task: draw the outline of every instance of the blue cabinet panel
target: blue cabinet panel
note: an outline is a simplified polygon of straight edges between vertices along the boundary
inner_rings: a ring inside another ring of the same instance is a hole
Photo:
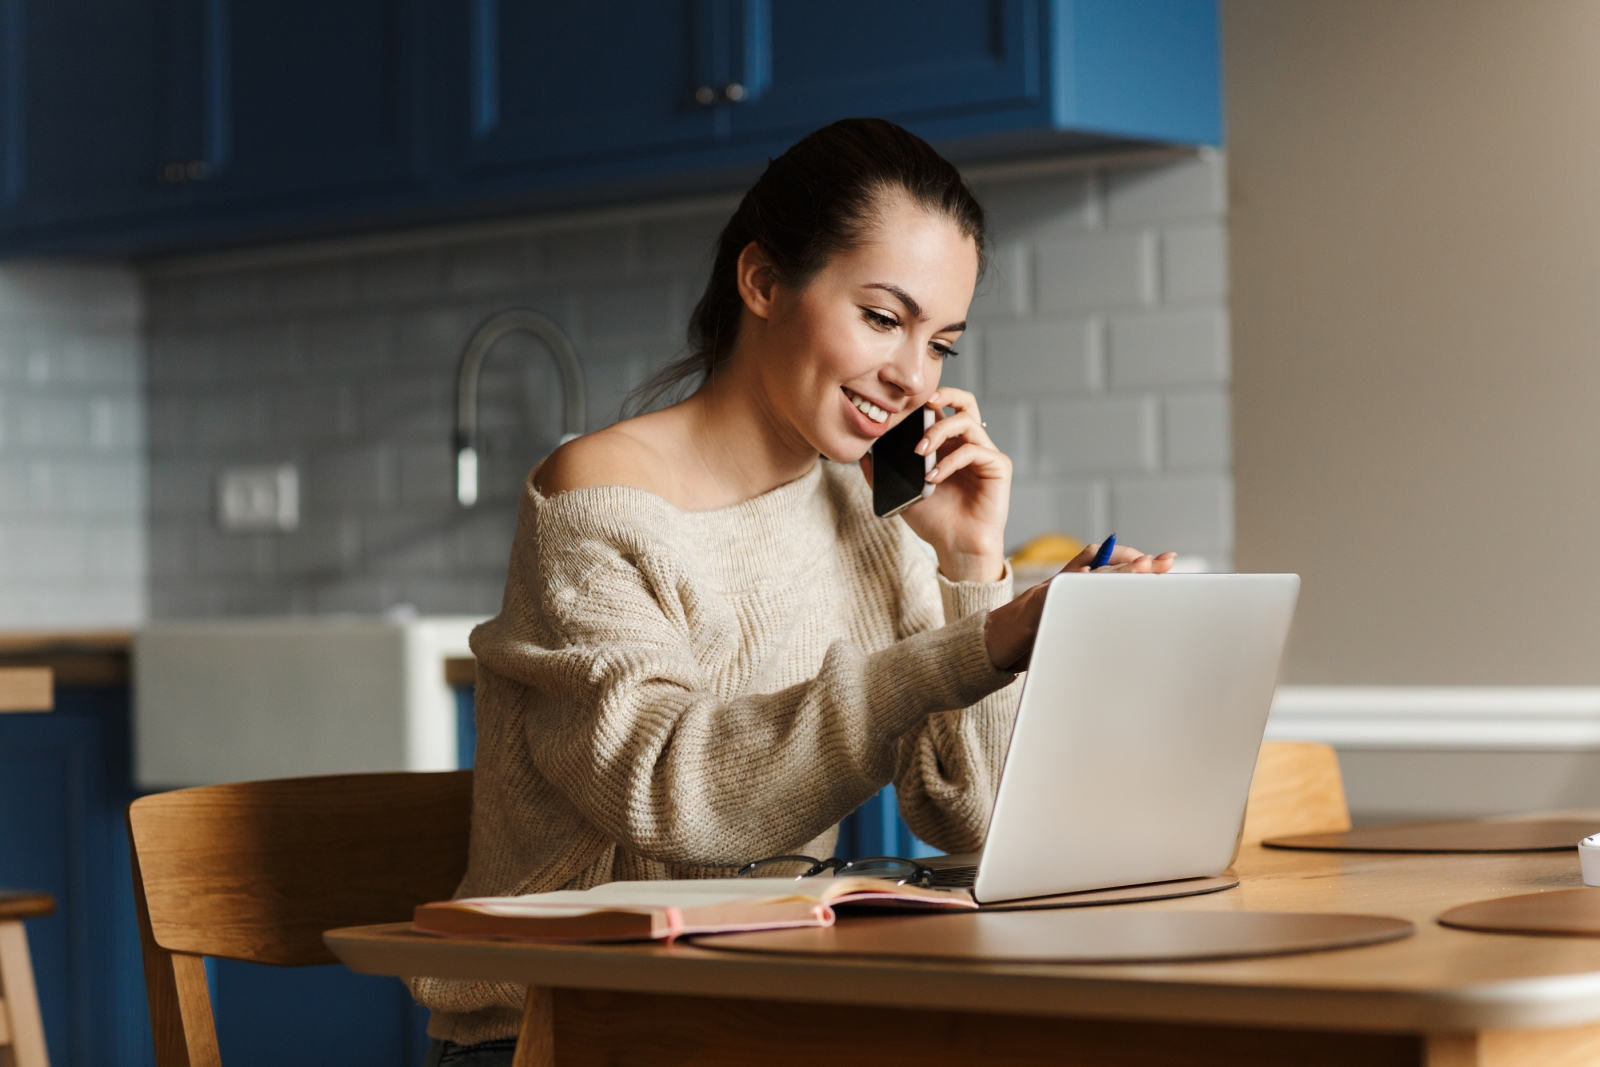
[[[221,1061],[227,1067],[421,1067],[427,1053],[426,1012],[414,1003],[404,985],[396,979],[357,974],[338,964],[305,968],[278,968],[227,960],[211,960],[209,966]]]
[[[1052,18],[1054,82],[1053,121],[1059,127],[1184,143],[1218,145],[1223,143],[1219,15],[1214,0],[1054,0]]]
[[[167,0],[162,173],[169,207],[222,200],[235,204],[307,194],[349,194],[401,183],[421,175],[423,109],[418,98],[423,84],[419,18],[414,0]]]
[[[708,1],[641,3],[629,0],[591,0],[574,4],[554,4],[537,0],[471,0],[447,6],[451,17],[443,35],[451,49],[448,68],[451,143],[459,164],[469,173],[494,174],[538,164],[618,153],[646,153],[708,145],[713,138],[715,109],[695,102],[695,89],[712,83],[719,66],[714,4]]]
[[[52,1063],[59,1067],[153,1067],[154,1060],[133,898],[124,811],[136,795],[131,782],[129,694],[125,688],[57,689],[55,712],[0,715],[0,886],[45,891],[56,897],[57,912],[26,923]],[[419,1067],[426,1051],[425,1016],[398,980],[357,975],[339,966],[284,969],[214,960],[214,1006],[224,1063],[231,1067],[291,1063],[314,1067]]]
[[[55,1065],[141,1067],[153,1063],[122,811],[134,795],[130,784],[127,693],[126,689],[58,689],[54,713],[0,715],[0,885],[50,892],[57,900],[56,914],[27,923],[49,1050]]]
[[[156,196],[156,131],[159,123],[156,60],[159,21],[152,0],[0,0],[0,218],[10,223],[46,223],[61,220],[111,220],[153,206]]]
[[[801,134],[843,116],[874,115],[900,121],[960,161],[1155,142],[1220,144],[1221,106],[1216,0],[741,0],[449,0],[0,0],[0,255],[44,252],[145,253],[740,187]]]
[[[910,122],[946,114],[968,114],[1027,106],[1041,100],[1040,21],[1036,0],[924,0],[911,9],[896,0],[771,0],[745,4],[739,13],[756,24],[740,34],[749,84],[742,100],[730,109],[734,136],[783,130],[798,134],[842,117],[872,115]]]

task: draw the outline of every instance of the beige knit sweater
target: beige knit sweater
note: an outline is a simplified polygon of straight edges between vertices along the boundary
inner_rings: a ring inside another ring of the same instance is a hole
[[[710,512],[683,512],[650,492],[624,487],[590,488],[547,497],[526,486],[501,614],[471,634],[478,662],[476,775],[469,866],[457,896],[513,895],[632,879],[727,877],[738,864],[776,853],[831,855],[839,820],[892,779],[906,820],[920,838],[949,851],[974,851],[983,841],[1014,717],[1013,675],[992,668],[984,641],[984,613],[1010,599],[1009,582],[953,583],[943,580],[902,521],[876,518],[858,469],[821,461],[808,475],[745,503]],[[516,1034],[524,990],[512,984],[421,978],[411,982],[417,998],[433,1010],[429,1034],[464,1044]]]

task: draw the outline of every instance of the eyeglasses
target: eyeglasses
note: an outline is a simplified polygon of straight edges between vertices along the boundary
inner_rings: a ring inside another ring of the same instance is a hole
[[[736,875],[742,878],[791,878],[797,880],[827,874],[840,877],[857,876],[880,878],[923,887],[931,886],[936,875],[933,869],[908,858],[879,856],[863,858],[848,862],[836,857],[823,860],[801,855],[784,855],[761,859],[741,866]]]

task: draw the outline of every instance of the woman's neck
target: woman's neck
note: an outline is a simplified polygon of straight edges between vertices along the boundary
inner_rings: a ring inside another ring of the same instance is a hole
[[[800,478],[811,470],[817,459],[818,451],[782,419],[759,384],[730,365],[725,365],[675,410],[682,420],[683,442],[691,460],[681,484],[695,499],[700,509],[729,506],[748,500]]]

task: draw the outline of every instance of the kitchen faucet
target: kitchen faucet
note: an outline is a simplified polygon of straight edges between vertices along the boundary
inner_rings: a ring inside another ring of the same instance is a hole
[[[506,335],[520,331],[532,334],[549,349],[560,375],[564,406],[564,432],[560,440],[562,444],[582,434],[585,416],[585,387],[582,369],[571,341],[557,323],[539,312],[514,308],[497,313],[481,324],[469,339],[462,353],[458,369],[454,442],[456,453],[456,487],[458,503],[463,507],[473,507],[478,499],[477,396],[482,364],[493,345]]]

